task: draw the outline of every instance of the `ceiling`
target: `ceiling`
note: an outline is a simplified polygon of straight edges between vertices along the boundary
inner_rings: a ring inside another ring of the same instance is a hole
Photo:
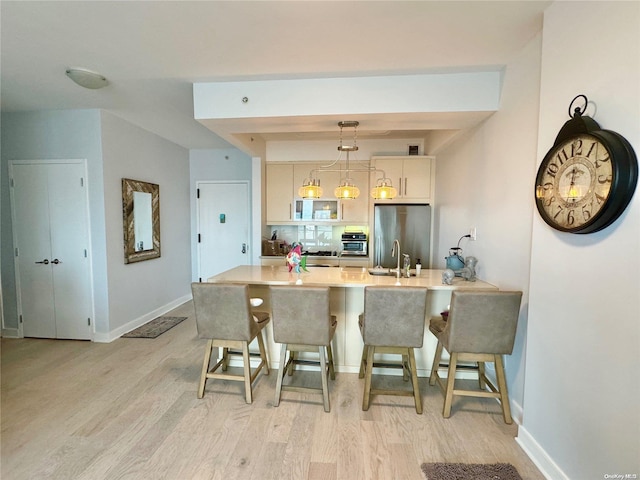
[[[552,2],[542,1],[225,1],[0,1],[1,42],[1,109],[6,112],[63,109],[101,108],[186,148],[228,148],[230,144],[194,118],[192,84],[198,82],[211,82],[346,77],[494,70],[508,63],[541,30],[543,10]],[[301,122],[296,118],[232,120],[226,127],[270,139],[326,138],[327,132],[336,137],[337,119]],[[482,119],[476,114],[441,117],[432,112],[423,112],[424,129],[407,130],[398,115],[377,116],[374,131],[367,128],[366,119],[360,118],[359,136],[383,135],[387,138],[419,138],[434,130],[465,129]],[[64,75],[67,67],[81,67],[102,73],[111,82],[105,89],[89,90],[78,86]]]

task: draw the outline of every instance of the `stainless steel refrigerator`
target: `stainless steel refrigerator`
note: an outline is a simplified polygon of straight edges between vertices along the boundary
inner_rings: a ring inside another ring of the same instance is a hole
[[[380,265],[386,268],[396,268],[397,259],[391,256],[394,240],[399,239],[401,249],[400,262],[401,268],[403,263],[402,253],[409,254],[411,259],[411,268],[415,267],[417,258],[421,260],[422,268],[430,268],[431,210],[431,205],[388,204],[390,205],[375,205],[374,224],[373,234],[374,250],[373,254],[374,266]]]

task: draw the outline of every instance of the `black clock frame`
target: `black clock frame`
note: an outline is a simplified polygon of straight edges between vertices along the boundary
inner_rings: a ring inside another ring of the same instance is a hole
[[[603,130],[596,121],[587,116],[581,116],[585,109],[575,108],[573,117],[563,125],[556,138],[553,146],[547,153],[541,163],[536,178],[536,186],[541,184],[542,179],[548,160],[554,156],[559,145],[568,142],[574,137],[585,134],[593,137],[602,143],[608,151],[612,167],[612,181],[609,195],[605,207],[586,223],[574,229],[559,225],[547,214],[542,205],[543,199],[535,196],[537,209],[544,221],[553,228],[567,233],[584,234],[597,232],[611,225],[624,211],[630,202],[636,187],[638,176],[638,165],[636,155],[630,143],[621,135],[610,130]],[[570,107],[580,97],[584,98],[586,110],[587,98],[583,95],[578,95],[571,103]]]

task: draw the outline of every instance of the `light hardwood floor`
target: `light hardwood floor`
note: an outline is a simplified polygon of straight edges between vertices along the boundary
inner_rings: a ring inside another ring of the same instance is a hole
[[[416,415],[412,397],[374,397],[369,412],[361,411],[363,383],[356,374],[337,373],[335,381],[330,382],[331,413],[324,413],[320,395],[285,392],[279,407],[273,407],[276,373],[259,376],[254,387],[254,403],[248,406],[244,401],[242,382],[209,381],[202,401],[195,398],[206,341],[197,338],[191,302],[168,314],[190,318],[155,339],[119,339],[109,344],[33,339],[1,339],[1,478],[9,480],[36,479],[346,479],[424,479],[419,466],[424,462],[512,463],[525,480],[544,478],[516,443],[517,425],[504,425],[499,405],[493,399],[456,398],[451,419],[442,418],[443,397],[437,387],[429,387],[427,378],[419,378],[425,413]],[[302,372],[309,382],[319,379],[317,372]],[[387,382],[401,382],[401,377],[391,377]]]

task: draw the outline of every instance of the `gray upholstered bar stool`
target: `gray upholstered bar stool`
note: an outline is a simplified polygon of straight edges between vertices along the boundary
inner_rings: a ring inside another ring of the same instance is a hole
[[[413,396],[417,414],[422,413],[422,404],[416,369],[414,349],[422,347],[424,339],[427,287],[367,286],[364,293],[364,313],[360,315],[360,329],[364,344],[359,378],[365,378],[363,409],[368,411],[371,395],[394,395]],[[412,390],[396,390],[372,388],[372,376],[373,368],[378,366],[402,368],[404,380],[411,377]],[[400,363],[387,363],[375,362],[375,354],[397,354],[403,356]]]
[[[207,379],[213,378],[240,381],[244,382],[246,403],[252,403],[252,384],[260,371],[264,366],[266,375],[270,372],[262,332],[263,328],[269,323],[269,314],[265,312],[251,311],[249,289],[247,285],[216,283],[192,283],[192,289],[198,337],[208,339],[198,392],[198,399],[203,397]],[[243,359],[243,375],[234,375],[230,373],[217,373],[219,369],[226,372],[230,355],[241,355]],[[249,345],[257,337],[261,362],[251,373]],[[222,359],[210,368],[212,352],[214,348],[222,348]]]
[[[279,405],[282,390],[299,391],[313,391],[322,393],[325,413],[330,411],[330,404],[327,375],[335,380],[335,375],[331,345],[337,324],[336,317],[330,314],[330,291],[328,287],[298,286],[272,286],[270,289],[274,340],[281,344],[280,363],[280,372],[277,379],[275,398],[275,406]],[[296,364],[319,364],[321,373],[322,389],[289,385],[283,385],[283,378],[287,372],[292,375]],[[319,354],[319,361],[300,359],[298,352],[315,352]],[[288,360],[286,360],[286,352],[290,351]]]
[[[452,400],[455,395],[499,398],[506,424],[512,424],[508,394],[502,358],[502,354],[511,354],[513,349],[522,294],[520,291],[452,291],[449,315],[446,321],[440,316],[431,318],[429,328],[438,340],[429,383],[433,386],[437,381],[445,396],[443,414],[447,419],[451,412]],[[477,362],[480,390],[464,390],[455,388],[455,376],[459,361]],[[485,362],[494,362],[498,388],[485,375]],[[450,353],[449,366],[440,364],[443,347]],[[440,367],[448,367],[448,375],[446,385],[439,376],[438,371]]]

